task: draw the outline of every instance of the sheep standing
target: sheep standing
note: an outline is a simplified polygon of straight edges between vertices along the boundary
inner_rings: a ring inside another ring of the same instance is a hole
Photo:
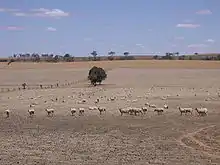
[[[159,113],[157,114],[160,115],[164,112],[164,108],[157,108],[153,111],[155,112]]]
[[[129,112],[129,108],[119,108],[119,110],[121,114],[121,116],[124,114],[128,114]]]
[[[95,101],[95,104],[100,103],[98,102],[100,101],[98,97]]]
[[[142,110],[144,114],[148,111],[148,108],[146,107],[142,107]]]
[[[10,110],[8,108],[6,111],[5,109],[6,117],[7,118],[9,118],[10,114]]]
[[[106,112],[106,108],[104,107],[98,107],[98,109],[100,113],[100,115],[104,112]]]
[[[154,104],[149,104],[149,107],[154,108],[156,108],[156,105]]]
[[[70,110],[72,117],[76,112],[76,108],[71,108]]]
[[[199,116],[203,116],[207,115],[208,109],[206,108],[195,108],[195,109],[199,115]]]
[[[34,115],[35,111],[33,108],[31,109],[29,109],[28,112],[31,117]]]
[[[164,104],[164,109],[168,109],[168,105],[166,104]]]
[[[83,115],[85,111],[85,109],[83,108],[79,108],[79,115]]]
[[[142,114],[143,116],[143,112],[141,108],[133,108],[135,116],[138,114]]]
[[[179,111],[180,111],[181,115],[184,114],[190,113],[192,116],[192,113],[193,109],[191,108],[184,108],[178,107]]]
[[[47,111],[48,116],[53,116],[54,114],[54,109],[50,108],[45,109],[46,113]]]

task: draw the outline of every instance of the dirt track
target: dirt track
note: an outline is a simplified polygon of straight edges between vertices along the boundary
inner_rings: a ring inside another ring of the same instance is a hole
[[[21,91],[17,91],[6,93],[0,93],[1,106],[0,111],[0,164],[4,165],[13,164],[60,164],[64,165],[81,164],[133,164],[137,165],[156,164],[176,164],[180,165],[185,164],[198,164],[202,165],[215,164],[220,164],[220,114],[219,110],[220,104],[220,98],[217,93],[220,92],[220,80],[219,69],[204,69],[203,67],[194,69],[189,69],[189,67],[176,69],[164,69],[153,67],[146,69],[142,67],[134,67],[134,63],[130,68],[119,68],[118,64],[114,63],[104,67],[114,69],[108,72],[108,79],[101,86],[94,88],[88,87],[87,82],[82,82],[63,88]],[[48,84],[58,80],[59,82],[72,81],[72,77],[78,80],[85,79],[89,68],[83,65],[76,67],[69,64],[64,68],[64,64],[46,65],[41,68],[36,65],[36,70],[30,63],[26,67],[16,64],[10,68],[0,70],[2,78],[0,84],[10,84],[15,86],[25,81],[30,84],[39,83],[43,83]],[[134,106],[139,107],[143,106],[147,102],[162,107],[166,102],[170,108],[162,115],[156,115],[151,108],[145,115],[133,116],[127,115],[121,116],[117,108],[121,107]],[[180,116],[177,106],[190,107],[196,107],[203,106],[209,108],[208,116],[200,117],[194,112],[192,116],[188,115]],[[103,96],[98,105],[107,107],[107,112],[100,116],[98,111],[88,110],[88,106],[94,106],[95,98]],[[71,116],[69,110],[72,107],[85,107],[86,111],[84,116],[75,115]],[[27,111],[31,103],[36,103],[35,109],[36,115],[32,118],[29,117]],[[44,108],[51,107],[55,109],[55,117],[47,117]],[[5,118],[4,110],[8,108],[12,110],[10,118]],[[82,104],[76,103],[81,97],[86,99],[88,103]],[[106,101],[110,96],[117,96],[116,101]],[[121,99],[130,92],[132,97],[125,99]],[[59,98],[57,102],[50,100],[55,98]],[[135,98],[138,102],[132,102]],[[19,68],[17,72],[15,68]]]

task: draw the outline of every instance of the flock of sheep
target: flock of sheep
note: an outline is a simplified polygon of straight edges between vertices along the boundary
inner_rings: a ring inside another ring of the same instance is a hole
[[[167,104],[163,104],[165,105],[162,107],[158,107],[154,104],[145,103],[145,106],[141,107],[134,107],[118,108],[119,112],[120,112],[121,116],[125,114],[133,115],[137,116],[138,115],[142,115],[144,114],[151,109],[159,115],[163,114],[163,112],[169,108]],[[199,116],[203,116],[207,115],[208,111],[208,109],[203,107],[201,108],[196,108],[194,109],[190,107],[177,107],[180,113],[180,115],[187,114],[193,114],[193,110],[195,110],[198,114]],[[83,115],[85,113],[86,109],[86,108],[81,107],[79,108],[75,108],[71,107],[69,111],[72,116],[76,114],[78,112],[79,115]],[[99,111],[99,113],[100,115],[105,112],[106,112],[106,107],[98,106],[92,106],[87,109],[90,110],[95,111],[93,110]],[[51,108],[46,108],[45,110],[47,115],[52,117],[54,115],[55,111],[55,109]],[[35,108],[34,110],[35,104],[31,104],[30,107],[30,109],[28,109],[29,116],[31,116],[32,117],[35,113]],[[79,104],[83,104],[87,102],[86,98],[76,102]],[[11,112],[8,108],[6,111],[5,109],[6,117],[9,118]],[[105,98],[101,96],[101,97],[96,99],[94,102],[97,105],[99,103],[100,99],[101,99]],[[114,97],[107,98],[107,101],[112,101],[116,100],[116,99],[115,95]],[[58,101],[58,98],[54,99],[50,99],[53,101]],[[136,100],[132,100],[131,102],[137,102],[137,98]],[[65,100],[62,100],[62,102],[65,102]],[[126,100],[129,101],[131,100]]]

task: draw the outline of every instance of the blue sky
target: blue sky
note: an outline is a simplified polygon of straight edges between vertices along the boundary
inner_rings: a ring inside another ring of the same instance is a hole
[[[199,52],[220,52],[220,45],[218,40],[220,37],[219,29],[220,29],[220,0],[1,0],[0,3],[0,56],[9,56],[15,53],[24,53],[29,52],[62,54],[69,53],[75,56],[88,56],[89,53],[95,50],[101,55],[107,55],[107,52],[114,51],[118,54],[123,54],[124,51],[128,51],[132,54],[163,54],[166,52],[180,52],[180,54]]]

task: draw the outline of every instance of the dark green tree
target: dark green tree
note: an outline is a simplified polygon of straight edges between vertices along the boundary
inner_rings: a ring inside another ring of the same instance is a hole
[[[107,77],[107,75],[104,69],[100,67],[93,66],[89,71],[88,80],[90,80],[91,84],[95,86],[96,86],[97,83],[101,84],[103,80],[105,80]]]

